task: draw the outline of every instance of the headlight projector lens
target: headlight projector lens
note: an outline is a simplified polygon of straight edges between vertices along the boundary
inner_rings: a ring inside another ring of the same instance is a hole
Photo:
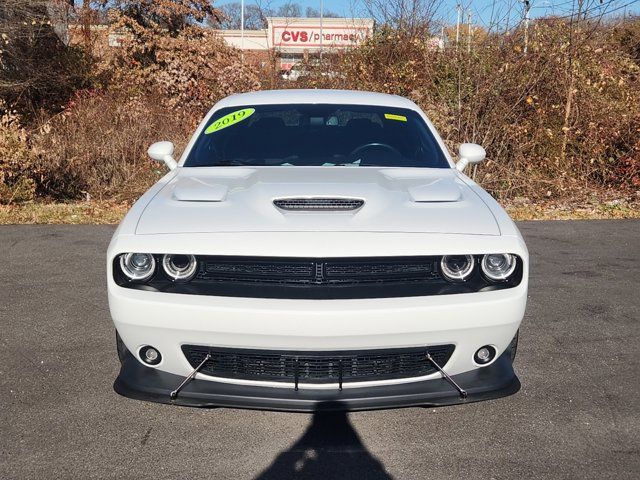
[[[481,267],[483,272],[488,279],[495,281],[505,280],[515,272],[516,262],[514,255],[504,253],[502,254],[488,254],[483,257]]]
[[[195,257],[192,255],[174,255],[168,254],[163,256],[163,268],[166,274],[174,281],[188,281],[196,274],[197,264]]]
[[[123,272],[130,280],[139,281],[143,281],[149,279],[153,274],[155,270],[155,259],[151,254],[143,253],[128,253],[120,256],[120,266]]]
[[[442,257],[441,264],[441,270],[445,278],[451,281],[464,281],[472,274],[474,267],[474,258],[470,255],[448,255]]]

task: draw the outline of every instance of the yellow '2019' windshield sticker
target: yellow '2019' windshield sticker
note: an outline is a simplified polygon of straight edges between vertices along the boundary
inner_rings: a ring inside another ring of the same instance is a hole
[[[255,108],[247,108],[238,110],[228,114],[220,118],[207,127],[204,133],[207,134],[211,134],[238,123],[248,118],[255,112]]]
[[[394,120],[398,121],[407,122],[407,118],[406,116],[393,114],[386,113],[384,116],[386,119],[390,120]]]

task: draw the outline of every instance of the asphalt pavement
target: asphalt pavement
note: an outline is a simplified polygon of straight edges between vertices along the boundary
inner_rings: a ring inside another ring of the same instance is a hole
[[[493,401],[442,408],[415,408],[342,414],[302,414],[226,409],[193,409],[135,401],[118,396],[111,388],[119,368],[106,296],[105,251],[114,227],[104,226],[0,226],[0,244],[5,253],[0,270],[0,479],[132,478],[139,479],[307,479],[311,478],[398,479],[638,479],[640,470],[640,221],[527,222],[520,224],[531,254],[529,303],[521,332],[516,368],[523,386],[517,395]]]

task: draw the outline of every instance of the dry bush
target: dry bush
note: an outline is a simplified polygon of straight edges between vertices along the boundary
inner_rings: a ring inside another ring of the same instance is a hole
[[[167,109],[189,111],[196,117],[201,117],[218,100],[233,93],[256,90],[260,87],[257,76],[242,62],[239,52],[227,46],[210,31],[190,27],[174,37],[163,35],[151,35],[137,41],[132,40],[122,52],[122,56],[115,59],[115,65],[111,88],[122,88],[130,92],[158,93],[160,98]],[[149,50],[153,50],[153,58],[144,61],[138,57]]]
[[[20,125],[16,113],[4,107],[5,113],[0,116],[0,204],[19,203],[33,199],[35,192],[35,183],[32,177],[33,173],[34,153],[27,141],[27,132]],[[0,107],[3,107],[2,101]]]
[[[86,88],[91,82],[92,59],[81,48],[65,45],[58,36],[49,13],[66,3],[62,0],[1,0],[0,5],[0,98],[9,106],[18,110],[23,118],[30,119],[41,109],[51,112],[57,112],[74,93],[78,88]]]
[[[39,153],[37,163],[40,175],[37,181],[39,194],[59,199],[73,199],[90,197],[122,200],[135,198],[141,194],[166,171],[165,166],[150,160],[146,153],[149,144],[156,140],[170,139],[177,143],[178,152],[185,146],[188,136],[188,129],[184,127],[183,120],[166,111],[156,97],[124,97],[113,94],[86,92],[78,95],[69,105],[65,112],[45,122],[33,137],[33,142]]]
[[[408,35],[405,30],[382,27],[359,48],[310,61],[308,74],[296,82],[285,82],[276,75],[270,76],[242,62],[240,52],[225,45],[208,30],[197,27],[192,21],[216,16],[207,0],[153,1],[117,0],[109,3],[120,7],[110,25],[114,32],[123,34],[123,45],[90,72],[90,77],[100,79],[100,90],[80,90],[58,115],[45,114],[41,123],[25,128],[3,103],[0,108],[0,203],[28,201],[34,193],[59,200],[87,198],[134,199],[166,170],[145,156],[149,142],[165,139],[177,142],[179,151],[205,113],[221,97],[266,86],[361,89],[397,94],[414,99],[428,114],[453,152],[462,141],[480,142],[487,150],[489,159],[478,167],[475,178],[497,197],[563,198],[612,189],[631,193],[640,186],[640,19],[627,21],[616,26],[585,21],[572,25],[561,19],[542,19],[531,23],[529,53],[522,53],[522,31],[507,35],[477,34],[469,54],[465,45],[438,50],[425,36]],[[58,81],[63,90],[47,91],[40,80],[25,88],[24,98],[31,98],[19,114],[33,114],[33,105],[58,104],[78,85],[62,68]],[[31,42],[27,34],[22,50],[28,59],[45,58],[42,44]],[[48,98],[43,104],[32,100]]]
[[[227,46],[211,32],[184,22],[185,16],[192,12],[211,13],[209,2],[198,0],[182,0],[178,2],[161,1],[140,5],[149,10],[124,9],[113,18],[112,31],[125,33],[121,47],[112,55],[104,58],[96,75],[103,83],[103,90],[80,92],[63,113],[45,122],[34,137],[34,143],[41,152],[38,164],[43,173],[37,182],[38,194],[61,199],[93,198],[132,199],[140,195],[165,171],[165,167],[152,162],[145,154],[149,144],[158,140],[172,140],[181,150],[200,120],[216,101],[234,92],[259,89],[258,77],[242,64],[239,52]],[[123,4],[139,4],[128,0],[119,0]]]
[[[635,60],[635,62],[640,64],[640,16],[636,16],[625,21],[618,25],[614,26],[612,34],[614,42]]]
[[[9,122],[4,116],[0,128],[0,154],[4,153],[0,165],[0,199],[5,202],[17,202],[32,198],[33,194],[58,200],[93,198],[132,199],[140,195],[165,171],[165,167],[152,162],[145,153],[151,142],[163,139],[173,140],[180,150],[207,110],[218,100],[232,93],[259,89],[258,76],[241,62],[240,52],[227,46],[210,31],[194,26],[190,20],[215,16],[215,11],[207,0],[190,0],[147,2],[132,0],[116,0],[120,10],[115,12],[111,27],[114,32],[124,34],[122,48],[103,58],[91,73],[101,86],[99,90],[78,90],[74,97],[58,106],[63,112],[52,116],[42,111],[42,121],[30,120],[28,132],[13,119]],[[44,1],[28,0],[26,13],[41,12],[37,24],[41,31],[52,30],[44,15]],[[37,44],[25,37],[25,48],[32,57],[47,57],[41,50],[43,39],[54,41],[49,33],[35,37]],[[51,102],[63,102],[64,96],[42,91],[36,83],[26,87],[32,98],[42,94]],[[67,88],[65,70],[60,70],[53,84]],[[73,55],[76,49],[55,43],[65,55]]]
[[[138,11],[122,10],[113,13],[111,28],[114,32],[125,32],[122,47],[116,55],[108,60],[104,70],[110,72],[109,88],[147,94],[157,94],[167,109],[184,111],[199,119],[217,100],[233,93],[260,89],[258,75],[242,62],[240,51],[228,46],[210,30],[185,22],[179,22],[188,15],[200,21],[205,15],[215,16],[216,12],[206,0],[191,0],[171,1],[162,0],[144,5],[149,10],[142,14]],[[129,0],[119,0],[125,3],[139,3]]]
[[[384,92],[410,97],[424,109],[455,153],[457,144],[466,141],[481,143],[488,151],[488,161],[479,167],[477,179],[498,197],[526,196],[531,198],[568,196],[604,188],[637,188],[639,182],[640,70],[630,53],[611,37],[611,28],[586,23],[577,29],[563,21],[550,19],[534,23],[528,55],[522,52],[522,39],[517,35],[511,37],[485,35],[468,54],[464,44],[457,50],[453,45],[443,51],[432,48],[424,40],[407,36],[404,32],[382,29],[360,47],[336,58],[332,69],[337,75],[313,74],[303,79],[302,84],[312,87],[351,88]]]

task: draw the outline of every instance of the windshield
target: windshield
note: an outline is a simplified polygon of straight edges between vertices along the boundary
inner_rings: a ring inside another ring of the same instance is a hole
[[[198,138],[185,163],[185,167],[214,166],[362,166],[450,168],[441,149],[425,123],[418,113],[412,110],[387,107],[354,105],[322,105],[314,104],[284,105],[273,105],[239,106],[221,109],[214,114]]]

